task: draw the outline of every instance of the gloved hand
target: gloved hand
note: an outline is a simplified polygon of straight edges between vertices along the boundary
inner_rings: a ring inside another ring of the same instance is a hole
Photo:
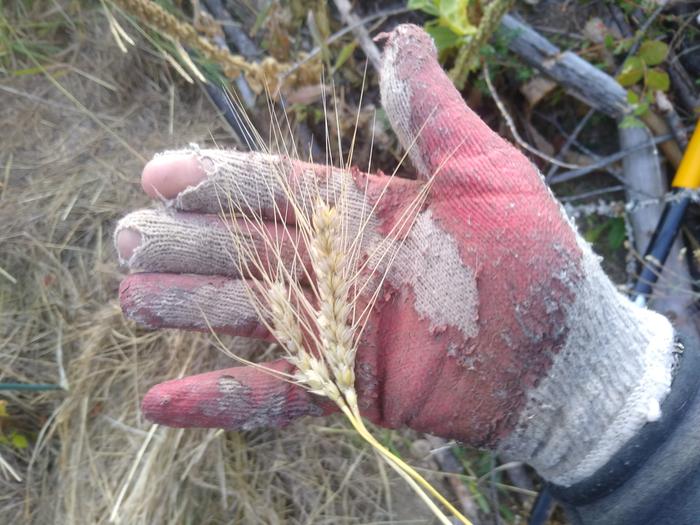
[[[419,28],[404,24],[386,38],[381,75],[381,96],[387,115],[421,177],[426,178],[440,169],[429,195],[391,268],[358,349],[356,373],[362,411],[374,422],[391,427],[406,426],[478,446],[499,448],[514,458],[530,462],[544,477],[565,486],[593,473],[647,421],[656,418],[671,381],[673,331],[666,318],[634,306],[616,291],[587,245],[577,235],[528,159],[490,130],[465,104],[437,63],[434,42]],[[273,163],[288,174],[291,186],[308,176],[326,176],[326,169],[255,153],[187,150],[159,155],[145,167],[142,180],[146,193],[171,200],[169,209],[137,211],[122,220],[115,235],[120,257],[135,273],[122,282],[120,296],[125,314],[147,326],[207,330],[205,319],[218,331],[245,336],[269,337],[250,304],[230,257],[231,236],[219,217],[218,187],[224,189],[234,198],[259,199],[265,209]],[[254,368],[238,367],[162,383],[149,391],[142,405],[147,417],[164,425],[248,429],[261,426],[281,426],[301,415],[326,413],[330,407],[308,392]],[[394,178],[377,206],[367,236],[382,239],[419,189],[419,182]],[[350,177],[359,209],[371,209],[385,183],[383,176],[335,171],[330,178]],[[290,365],[280,360],[268,366],[289,372]]]

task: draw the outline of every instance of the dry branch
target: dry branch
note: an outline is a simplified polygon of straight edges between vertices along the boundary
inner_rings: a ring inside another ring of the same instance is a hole
[[[541,71],[555,80],[571,94],[595,109],[614,117],[619,117],[625,114],[629,109],[624,88],[612,77],[570,51],[562,51],[548,40],[531,28],[510,15],[504,15],[498,32],[507,40],[509,49],[518,56],[527,64]]]
[[[619,128],[619,138],[621,146],[625,149],[633,149],[630,154],[623,158],[623,165],[628,206],[628,215],[634,234],[634,243],[639,253],[644,253],[651,239],[664,206],[663,198],[668,190],[667,179],[659,164],[656,149],[646,128]],[[653,308],[674,320],[678,326],[691,330],[694,325],[689,322],[688,316],[695,299],[690,288],[692,281],[687,265],[681,254],[682,244],[679,237],[675,242],[667,260],[662,274],[654,289]],[[640,207],[639,202],[645,202]]]
[[[524,62],[556,80],[574,96],[594,108],[615,118],[622,118],[629,110],[625,90],[614,78],[598,69],[572,52],[561,50],[531,28],[507,14],[503,19],[500,32],[508,41],[509,49],[520,57]],[[640,200],[659,199],[659,205],[639,207],[632,206],[629,215],[634,234],[637,251],[643,253],[656,226],[663,206],[661,200],[668,190],[667,181],[659,164],[658,153],[646,128],[625,128],[619,127],[619,138],[622,149],[630,153],[622,158],[628,200],[633,203]],[[694,330],[686,320],[693,297],[689,288],[692,281],[686,264],[678,258],[680,242],[677,241],[667,263],[663,278],[657,286],[654,307],[663,313],[669,315],[689,330]]]
[[[379,50],[358,16],[352,12],[352,6],[348,0],[333,0],[340,13],[343,20],[348,26],[353,28],[352,31],[369,60],[377,72],[381,69],[381,55]]]

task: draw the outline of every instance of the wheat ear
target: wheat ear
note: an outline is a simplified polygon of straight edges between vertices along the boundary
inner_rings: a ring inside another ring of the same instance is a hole
[[[237,221],[227,221],[236,249],[233,260],[241,275],[258,275],[257,279],[246,279],[249,297],[261,320],[285,351],[287,359],[297,368],[293,378],[277,374],[283,380],[292,381],[315,394],[329,398],[337,405],[356,431],[409,485],[444,525],[452,523],[435,501],[439,502],[463,525],[472,525],[465,517],[414,469],[383,446],[368,430],[361,416],[355,386],[355,362],[357,345],[393,260],[425,199],[438,170],[404,211],[386,236],[366,259],[361,260],[363,236],[377,205],[352,210],[354,183],[347,177],[341,177],[340,188],[330,183],[321,189],[316,177],[292,184],[285,169],[271,160],[272,180],[264,179],[270,196],[278,195],[281,188],[286,207],[282,211],[274,198],[274,222],[284,233],[271,235],[260,212],[260,202],[248,202],[244,188],[235,187],[236,199],[225,192],[219,195],[228,210],[243,219],[244,227]],[[291,244],[294,255],[291,266],[283,264],[283,243]],[[249,137],[258,150],[268,151],[267,142],[258,135]],[[264,239],[266,264],[262,259],[251,238]],[[291,210],[295,218],[295,234],[286,227],[286,216]],[[361,312],[355,310],[360,294],[370,297]],[[311,291],[304,291],[298,281],[299,273],[310,283]],[[310,269],[305,263],[301,255],[305,251],[309,253]],[[359,231],[354,231],[349,223],[358,221],[359,212]],[[273,138],[277,144],[286,144],[277,133]],[[299,158],[284,148],[285,158]],[[281,130],[282,126],[275,122],[271,129]],[[386,179],[387,187],[396,171]],[[245,129],[255,130],[248,121]]]

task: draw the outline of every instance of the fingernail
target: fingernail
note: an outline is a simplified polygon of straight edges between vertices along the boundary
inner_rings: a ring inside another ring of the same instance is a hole
[[[142,173],[142,187],[148,195],[155,198],[162,197],[168,199],[174,198],[181,192],[189,187],[195,186],[206,178],[206,173],[197,157],[192,152],[174,152],[157,156],[147,163]]]
[[[128,263],[137,248],[141,245],[142,239],[140,232],[131,228],[126,228],[118,232],[116,242],[119,258],[122,263]]]

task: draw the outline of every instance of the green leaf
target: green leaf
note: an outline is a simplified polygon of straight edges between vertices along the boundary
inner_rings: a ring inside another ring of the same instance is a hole
[[[625,129],[630,128],[644,127],[643,122],[636,117],[632,115],[626,115],[622,120],[619,127]]]
[[[650,104],[646,101],[640,103],[634,108],[633,113],[632,111],[633,116],[638,117],[644,115],[649,109]]]
[[[439,11],[434,1],[430,0],[409,0],[407,5],[408,9],[416,10],[420,10],[437,17],[439,16]]]
[[[439,0],[440,24],[449,28],[455,33],[461,36],[470,35],[476,33],[477,28],[471,24],[468,18],[468,8],[469,0]]]
[[[432,37],[435,43],[439,53],[445,50],[457,46],[461,41],[461,37],[453,32],[452,30],[447,27],[433,24],[426,24],[425,27],[426,32]]]
[[[481,511],[485,514],[490,514],[491,510],[488,501],[480,491],[478,486],[475,481],[471,480],[467,482],[468,488],[475,500]]]
[[[601,223],[585,232],[584,237],[589,243],[593,243],[597,242],[599,238],[605,229],[607,224],[605,223]]]
[[[352,55],[355,50],[357,46],[357,42],[358,41],[354,40],[343,47],[340,51],[333,67],[334,71],[339,69]]]
[[[607,242],[608,246],[611,250],[615,250],[621,247],[626,237],[626,232],[624,219],[620,218],[615,218],[608,221],[609,227],[607,238]]]
[[[666,59],[669,49],[667,44],[663,42],[654,40],[647,40],[642,43],[639,50],[638,55],[647,65],[652,66],[658,65]]]
[[[631,38],[626,38],[619,41],[618,42],[614,50],[613,49],[613,54],[617,55],[628,51],[631,47],[634,39],[630,37]]]
[[[623,65],[621,72],[617,77],[617,81],[623,86],[628,87],[633,85],[643,78],[645,68],[644,63],[639,57],[634,56],[628,58]]]
[[[637,93],[632,90],[628,90],[627,93],[627,100],[629,104],[634,105],[638,104],[639,102],[639,98],[637,94]]]
[[[669,90],[670,85],[670,81],[669,76],[666,72],[658,68],[654,68],[646,71],[645,83],[647,87],[651,89],[665,92]]]
[[[28,446],[28,442],[27,438],[23,435],[15,432],[13,432],[11,436],[11,442],[14,447],[18,449],[26,449]]]
[[[615,46],[615,42],[614,37],[610,34],[606,34],[604,37],[604,45],[606,49],[611,51],[613,50]]]

